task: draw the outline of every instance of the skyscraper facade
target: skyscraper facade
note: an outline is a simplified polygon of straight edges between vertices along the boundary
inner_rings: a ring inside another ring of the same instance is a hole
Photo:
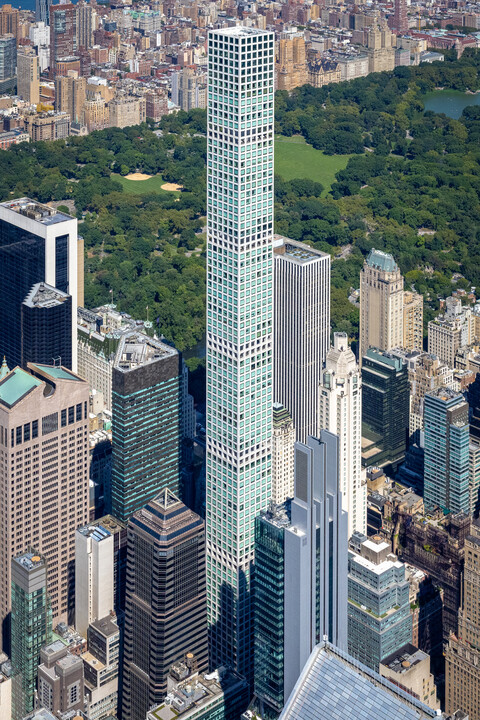
[[[274,400],[285,406],[292,416],[297,440],[305,443],[309,435],[317,437],[321,428],[318,423],[318,387],[321,377],[321,372],[330,344],[330,256],[306,245],[280,236],[274,236]]]
[[[50,76],[54,79],[57,73],[56,63],[60,59],[73,56],[77,46],[77,32],[76,28],[77,18],[77,10],[76,5],[66,2],[58,5],[49,4],[50,26]]]
[[[407,364],[404,359],[389,353],[370,348],[363,359],[362,370],[362,462],[364,466],[378,465],[383,466],[390,464],[397,465],[403,460],[406,451],[409,421],[409,387],[407,369]]]
[[[21,306],[21,366],[25,368],[29,362],[53,365],[57,364],[72,369],[72,299],[70,295],[42,282],[35,284],[25,298]]]
[[[76,372],[77,362],[76,324],[78,280],[77,273],[78,264],[77,255],[77,220],[50,207],[25,198],[0,203],[0,265],[2,269],[0,276],[0,293],[2,300],[0,307],[0,354],[5,355],[10,368],[21,364],[21,306],[34,285],[42,281],[71,296],[72,323],[71,327],[72,349],[72,370]]]
[[[13,34],[8,34],[0,37],[0,90],[2,91],[9,88],[16,83],[15,74],[16,76],[16,59],[17,53],[16,42],[16,38]]]
[[[403,346],[403,309],[404,281],[397,264],[392,255],[378,250],[372,249],[365,261],[364,266],[360,274],[360,321],[359,356],[360,364],[369,347],[373,347],[386,351]]]
[[[455,513],[462,511],[470,513],[470,470],[469,447],[470,443],[469,424],[469,408],[462,395],[448,388],[439,388],[425,395],[424,406],[424,500],[426,509],[432,509],[436,506]]]
[[[208,593],[208,615],[212,666],[230,665],[249,678],[252,674],[252,648],[251,567],[254,556],[254,518],[267,504],[271,494],[272,374],[272,293],[274,62],[274,33],[238,26],[210,32],[208,43],[209,77],[208,100],[207,213],[207,422],[206,511]]]
[[[124,657],[123,717],[129,720],[144,720],[147,712],[153,704],[160,702],[167,693],[167,678],[170,667],[187,653],[193,653],[197,659],[199,672],[205,670],[208,664],[208,648],[206,614],[205,537],[203,521],[168,490],[164,490],[144,508],[134,513],[128,527],[127,591],[126,601]]]
[[[397,34],[403,34],[407,33],[409,28],[407,14],[407,0],[395,0],[394,7],[394,28]]]
[[[292,498],[294,491],[294,463],[295,429],[290,415],[286,409],[280,403],[273,403],[273,410],[272,456],[272,494],[271,499],[274,504],[281,504],[288,498]]]
[[[39,104],[40,76],[39,58],[34,49],[30,46],[20,46],[17,52],[17,94],[24,100],[32,104]]]
[[[174,348],[139,332],[134,332],[123,335],[118,346],[112,376],[112,432],[113,452],[111,509],[114,516],[122,520],[126,520],[162,490],[168,488],[174,493],[179,493],[179,475],[181,428],[181,356]]]
[[[47,592],[47,564],[44,558],[33,553],[25,553],[12,560],[11,567],[11,656],[13,676],[12,691],[12,720],[21,720],[35,708],[35,695],[37,674],[41,647],[51,642],[52,626],[52,618],[50,604]]]
[[[35,5],[35,22],[44,22],[45,26],[49,26],[50,22],[50,10],[51,0],[36,0]]]
[[[89,465],[88,414],[88,386],[86,382],[63,367],[51,367],[29,364],[30,373],[18,368],[4,374],[0,384],[0,515],[3,519],[0,525],[0,621],[7,632],[3,638],[3,647],[8,648],[8,618],[10,607],[11,558],[31,547],[36,547],[49,562],[48,587],[54,624],[69,621],[69,608],[73,610],[75,544],[75,527],[85,525],[88,519]]]
[[[76,530],[75,541],[75,628],[82,636],[86,637],[89,624],[107,616],[114,610],[114,536],[100,524],[95,526],[86,526]]]
[[[339,436],[339,476],[343,510],[348,513],[348,538],[355,530],[365,535],[367,530],[366,515],[366,482],[362,472],[361,453],[362,416],[361,393],[361,376],[354,354],[349,347],[347,333],[334,333],[334,346],[328,352],[322,378],[319,402],[320,426]]]

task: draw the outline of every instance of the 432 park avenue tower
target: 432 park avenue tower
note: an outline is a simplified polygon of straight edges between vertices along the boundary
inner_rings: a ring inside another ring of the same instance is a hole
[[[210,658],[212,666],[229,665],[248,678],[252,671],[253,616],[251,598],[251,567],[254,557],[254,518],[267,504],[271,494],[272,374],[273,184],[274,34],[243,26],[209,32],[208,69],[207,251],[207,449],[206,506],[208,614],[210,633]]]

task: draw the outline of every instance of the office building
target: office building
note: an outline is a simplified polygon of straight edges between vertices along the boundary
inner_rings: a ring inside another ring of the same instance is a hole
[[[393,682],[393,684],[401,688],[423,703],[435,710],[440,708],[440,704],[437,698],[436,689],[433,676],[430,671],[430,659],[429,655],[411,644],[407,644],[382,660],[379,667],[379,674]]]
[[[208,649],[206,611],[205,538],[203,521],[191,511],[169,490],[165,490],[130,518],[128,528],[127,586],[124,643],[123,682],[123,717],[133,720],[143,720],[151,706],[162,701],[167,693],[167,680],[170,667],[190,651],[196,656],[199,670],[204,671],[208,664]]]
[[[47,563],[44,558],[33,553],[25,553],[11,560],[11,658],[13,679],[12,684],[12,720],[21,720],[34,709],[37,674],[41,647],[51,641],[52,625],[52,617],[47,588]]]
[[[250,679],[252,674],[252,655],[253,617],[251,601],[250,572],[254,557],[254,518],[268,503],[271,493],[272,375],[272,279],[273,189],[273,82],[274,33],[239,26],[209,32],[208,49],[209,71],[207,180],[207,404],[206,507],[207,562],[209,581],[207,602],[212,667],[228,665]],[[238,92],[238,106],[230,104],[231,92]],[[247,129],[246,113],[257,116]],[[233,182],[238,197],[231,197],[229,186]],[[255,61],[247,59],[253,53],[257,54]],[[229,154],[236,154],[235,165]],[[238,132],[232,127],[238,122]]]
[[[319,426],[339,436],[339,477],[342,494],[342,509],[348,513],[348,538],[356,531],[366,534],[366,483],[362,469],[361,457],[362,415],[361,375],[354,355],[348,344],[347,333],[334,333],[334,346],[328,352],[319,391]]]
[[[458,632],[450,635],[445,658],[445,704],[447,712],[454,712],[453,708],[460,708],[467,713],[471,720],[478,720],[480,716],[480,595],[479,591],[480,581],[480,535],[478,525],[472,527],[472,534],[465,539],[465,567],[463,577],[463,589],[461,606],[458,610]]]
[[[5,658],[9,657],[1,653],[0,658],[0,720],[12,720],[12,688],[11,665],[10,661]]]
[[[319,439],[309,438],[307,446],[297,442],[295,450],[295,496],[292,502],[290,519],[283,506],[272,506],[255,519],[255,572],[256,581],[254,637],[255,641],[255,693],[269,712],[280,712],[315,644],[326,636],[337,645],[346,648],[347,602],[347,515],[342,511],[338,472],[338,438],[327,431],[322,431]]]
[[[409,291],[404,291],[403,298],[403,338],[402,347],[409,351],[423,351],[423,295]]]
[[[112,534],[100,524],[95,526],[88,525],[77,530],[75,536],[75,628],[84,638],[87,634],[88,626],[95,620],[105,617],[114,610],[114,539]]]
[[[360,319],[359,358],[361,363],[370,346],[384,351],[403,346],[403,325],[404,281],[399,269],[392,255],[378,250],[372,249],[365,261],[364,266],[360,274]]]
[[[99,720],[110,716],[117,717],[118,705],[118,696],[120,649],[120,630],[113,615],[109,615],[90,624],[88,630],[88,651],[81,655],[84,664],[85,692],[87,703],[87,711],[89,720]]]
[[[300,676],[297,684],[280,716],[280,720],[317,720],[324,717],[338,717],[344,720],[371,720],[373,716],[383,720],[426,720],[439,717],[439,712],[422,703],[405,691],[358,662],[346,653],[326,642],[321,642],[314,649]],[[462,713],[449,720],[468,720]]]
[[[458,350],[462,347],[469,344],[471,340],[472,312],[470,308],[463,306],[460,298],[448,297],[445,302],[445,312],[428,322],[428,352],[437,357],[451,368],[455,368],[455,358]]]
[[[38,668],[38,702],[40,706],[47,709],[57,717],[71,712],[73,717],[84,709],[84,669],[82,660],[77,654],[70,652],[68,647],[62,640],[56,640],[41,649],[40,654],[40,664]]]
[[[391,553],[390,544],[379,536],[373,536],[368,539],[364,536],[358,536],[358,553],[350,550],[348,562],[348,651],[356,659],[373,670],[378,671],[380,662],[410,641],[412,637],[412,617],[410,612],[409,585],[405,575],[405,565]]]
[[[407,365],[404,359],[393,354],[370,348],[363,359],[362,368],[362,465],[367,466],[396,466],[403,461],[406,452],[409,421],[409,389]]]
[[[86,524],[88,517],[88,384],[66,368],[29,364],[30,373],[18,368],[4,374],[0,382],[0,507],[0,514],[6,520],[0,524],[0,622],[5,625],[10,609],[11,558],[29,547],[36,547],[48,562],[48,593],[50,598],[54,625],[61,621],[73,620],[73,611],[75,544],[75,528]],[[4,648],[8,649],[8,632],[3,639]]]
[[[318,412],[318,389],[323,365],[330,346],[330,256],[306,245],[275,235],[274,244],[274,351],[273,356],[274,400],[283,404],[292,416],[297,440],[305,443],[309,435],[317,437],[320,430]]]
[[[21,366],[25,368],[29,362],[51,365],[60,365],[72,369],[72,300],[71,296],[43,282],[35,284],[22,302],[20,319],[21,327]]]
[[[77,20],[77,9],[76,5],[67,3],[56,5],[49,4],[50,28],[50,77],[55,78],[57,71],[57,61],[69,57],[73,56],[77,48],[77,32],[76,28]]]
[[[404,358],[407,363],[410,388],[410,406],[409,433],[411,438],[418,440],[420,431],[424,429],[424,398],[427,393],[441,387],[453,387],[454,382],[453,371],[443,362],[436,357],[424,352],[419,353],[415,351],[403,354],[394,350],[393,354]]]
[[[87,81],[86,77],[79,77],[77,71],[70,70],[66,76],[61,75],[57,75],[55,79],[55,110],[58,112],[65,112],[70,118],[72,123],[83,123],[83,116],[84,104],[86,99]]]
[[[199,673],[196,667],[196,657],[191,653],[187,653],[185,660],[172,666],[168,679],[168,694],[163,702],[158,706],[151,709],[147,714],[147,720],[212,720],[237,720],[248,704],[249,690],[247,682],[233,671],[225,668],[221,668],[211,673]]]
[[[19,46],[17,53],[17,95],[30,104],[35,105],[39,103],[40,79],[39,57],[31,46]]]
[[[287,410],[280,403],[273,403],[273,410],[272,455],[272,489],[271,498],[273,503],[277,505],[283,503],[288,498],[292,498],[294,491],[294,459],[295,431],[291,417]]]
[[[114,516],[125,521],[162,490],[168,488],[178,494],[181,432],[181,357],[177,350],[140,332],[133,332],[121,337],[117,350],[112,375],[112,432],[113,452],[111,509]]]
[[[76,315],[78,285],[77,276],[78,269],[77,252],[77,220],[50,207],[25,198],[0,203],[0,263],[2,270],[0,277],[0,293],[3,299],[0,308],[0,354],[6,357],[11,368],[21,364],[21,305],[35,284],[43,282],[71,296],[72,322],[71,330],[72,346],[72,368],[75,372],[77,366]]]
[[[90,522],[90,526],[100,526],[108,531],[113,537],[114,596],[114,609],[116,614],[119,615],[123,613],[125,609],[126,575],[127,553],[127,524],[111,515],[107,515]]]
[[[424,414],[424,430],[425,434],[424,447],[424,495],[425,507],[430,510],[437,506],[444,510],[456,513],[462,511],[468,513],[470,509],[469,470],[469,449],[470,441],[468,417],[469,409],[462,395],[448,388],[439,388],[425,395]]]

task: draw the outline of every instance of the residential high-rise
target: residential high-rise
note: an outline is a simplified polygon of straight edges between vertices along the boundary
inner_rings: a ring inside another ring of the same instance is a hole
[[[469,343],[471,339],[472,313],[471,309],[462,305],[460,298],[450,297],[445,300],[445,312],[428,322],[428,352],[447,364],[449,368],[455,368],[455,357],[458,350]]]
[[[203,521],[183,504],[173,493],[166,489],[142,509],[135,512],[129,522],[128,533],[127,588],[125,624],[123,676],[123,717],[132,720],[144,720],[149,709],[163,699],[167,692],[167,678],[170,667],[189,651],[196,656],[199,671],[206,670],[208,663],[208,647],[206,613],[205,536]]]
[[[54,79],[57,73],[56,64],[58,60],[73,56],[77,47],[77,32],[76,28],[77,18],[77,10],[76,5],[66,2],[57,5],[49,4],[50,28],[50,76]]]
[[[465,565],[463,577],[463,583],[462,604],[458,611],[458,633],[450,635],[445,658],[445,704],[447,712],[455,712],[459,707],[468,714],[469,720],[479,720],[480,716],[480,594],[480,535],[478,526],[473,525],[473,534],[465,539]]]
[[[395,0],[394,7],[394,29],[398,35],[408,33],[409,27],[407,15],[407,0]]]
[[[287,410],[280,403],[273,403],[273,410],[272,455],[272,491],[271,495],[272,502],[276,505],[283,503],[288,498],[292,498],[294,491],[294,459],[295,431],[291,417]]]
[[[361,455],[362,413],[361,376],[354,354],[349,347],[347,333],[334,333],[334,346],[328,352],[319,392],[319,425],[339,436],[339,478],[342,495],[342,509],[348,513],[348,538],[355,531],[367,534],[366,483],[362,469]]]
[[[423,295],[409,291],[404,291],[403,298],[403,338],[402,347],[410,351],[423,351]]]
[[[107,616],[114,608],[114,539],[112,534],[101,525],[91,526],[87,526],[77,529],[75,537],[75,629],[85,638],[87,634],[88,626],[94,621]]]
[[[11,34],[17,37],[18,33],[18,28],[19,12],[18,8],[14,7],[10,4],[3,4],[0,8],[0,36]]]
[[[390,544],[378,535],[368,538],[358,535],[358,553],[350,551],[348,562],[348,650],[351,655],[368,667],[378,672],[379,662],[412,640],[412,617],[410,611],[409,584],[405,576],[405,565],[396,558],[391,552]]]
[[[390,465],[397,466],[404,458],[407,445],[409,418],[409,389],[407,365],[404,359],[393,354],[370,348],[363,358],[362,369],[362,462],[363,466],[381,466]]]
[[[0,93],[13,88],[16,84],[16,58],[17,54],[16,37],[11,34],[0,36]]]
[[[420,431],[424,429],[424,400],[426,393],[440,387],[448,387],[453,385],[453,371],[444,363],[436,357],[425,352],[412,352],[404,355],[408,368],[408,376],[410,387],[410,408],[409,431],[410,436],[417,440]],[[396,356],[399,351],[393,351]]]
[[[320,430],[318,412],[318,386],[320,382],[322,369],[330,344],[330,256],[306,245],[275,235],[274,246],[274,351],[273,356],[274,400],[285,406],[292,416],[297,440],[305,443],[310,435],[316,437]]]
[[[11,564],[11,658],[13,679],[12,684],[12,720],[21,720],[35,708],[35,695],[37,674],[41,647],[51,642],[52,624],[52,617],[47,588],[47,562],[39,555],[29,552],[12,559]]]
[[[342,496],[339,487],[338,438],[327,431],[322,431],[319,439],[309,437],[307,446],[297,442],[295,450],[295,497],[291,504],[291,520],[283,507],[271,505],[269,510],[256,517],[255,536],[256,543],[255,570],[256,585],[255,600],[255,695],[270,712],[280,712],[315,644],[325,637],[346,650],[347,602],[347,518],[341,507]]]
[[[69,620],[69,609],[73,610],[75,543],[75,529],[88,521],[89,461],[88,448],[88,384],[65,368],[29,364],[30,373],[18,368],[5,374],[0,381],[0,515],[3,519],[0,525],[0,624],[6,628],[10,606],[11,558],[31,547],[36,547],[48,562],[48,593],[50,598],[54,623]],[[8,649],[8,631],[3,638],[3,646]]]
[[[66,112],[70,117],[73,123],[83,123],[83,116],[84,104],[86,99],[87,83],[87,78],[78,76],[78,72],[70,69],[67,76],[59,75],[55,77],[55,109],[59,112]]]
[[[188,111],[194,108],[206,108],[206,78],[205,74],[197,72],[195,67],[185,67],[175,74],[172,78],[172,101],[180,107],[183,111]]]
[[[399,269],[392,255],[378,250],[372,249],[365,261],[364,266],[360,274],[360,320],[359,359],[361,364],[368,349],[374,347],[380,350],[387,351],[403,345],[403,311],[404,281]]]
[[[254,518],[268,503],[271,493],[272,376],[272,287],[274,80],[273,75],[274,33],[238,26],[209,32],[208,44],[209,71],[207,181],[207,404],[206,515],[208,591],[208,615],[212,666],[229,665],[248,678],[252,677],[253,625],[250,572],[254,557]]]
[[[179,475],[181,428],[181,356],[174,348],[139,332],[132,332],[122,337],[118,346],[112,376],[112,430],[113,452],[111,509],[114,516],[122,520],[126,520],[162,490],[169,487],[174,493],[179,493]]]
[[[39,104],[40,80],[40,74],[39,59],[34,49],[30,46],[20,46],[17,51],[17,94],[24,100],[34,105]]]
[[[72,368],[72,300],[71,296],[41,281],[33,286],[21,305],[21,366],[25,368],[29,362],[54,365],[59,364],[70,369]]]
[[[124,612],[125,608],[126,576],[127,550],[127,524],[109,514],[89,523],[90,526],[101,526],[110,532],[113,537],[113,553],[114,557],[113,561],[114,573],[113,579],[114,585],[114,611],[118,615]]]
[[[58,290],[71,296],[72,322],[71,328],[72,368],[76,372],[77,362],[76,323],[78,282],[77,275],[77,257],[77,220],[50,207],[25,198],[0,203],[0,265],[2,269],[0,276],[0,294],[3,299],[0,305],[0,355],[5,355],[11,368],[21,364],[21,314],[22,304],[34,285],[42,281]]]
[[[424,499],[426,509],[432,509],[436,506],[455,513],[462,511],[469,513],[470,509],[469,473],[469,449],[470,441],[468,415],[469,408],[462,395],[448,388],[439,388],[425,395],[424,408],[424,430],[425,434],[424,447]]]
[[[76,44],[77,48],[83,48],[88,49],[92,47],[93,43],[93,36],[95,12],[93,6],[83,0],[77,4],[76,15],[76,31],[77,35],[76,40]]]
[[[35,21],[44,23],[46,27],[50,25],[50,10],[51,0],[36,0],[35,5]]]

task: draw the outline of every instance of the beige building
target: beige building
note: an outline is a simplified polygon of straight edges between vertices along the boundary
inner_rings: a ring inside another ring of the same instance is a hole
[[[390,71],[394,69],[395,65],[395,49],[392,44],[394,36],[388,27],[385,21],[381,20],[372,27],[365,31],[366,35],[366,43],[368,59],[368,68],[369,72],[375,72]]]
[[[447,713],[452,713],[459,709],[468,714],[469,720],[480,720],[480,535],[480,530],[477,525],[472,525],[472,535],[465,539],[465,564],[463,584],[463,602],[458,614],[458,635],[451,634],[445,657],[445,704]]]
[[[440,387],[449,387],[453,388],[454,381],[453,376],[453,370],[435,356],[423,352],[419,354],[415,353],[405,358],[408,366],[408,375],[410,386],[410,408],[409,431],[411,436],[416,430],[423,430],[424,425],[423,421],[424,403],[424,399],[426,394]]]
[[[341,77],[342,82],[365,76],[369,74],[369,59],[367,54],[363,53],[351,55],[344,54],[342,53],[335,57],[336,60],[340,69]]]
[[[30,103],[36,105],[40,102],[40,76],[39,59],[32,46],[20,46],[17,51],[17,94],[25,101]]]
[[[424,704],[435,710],[440,708],[433,676],[430,671],[430,656],[409,643],[387,657],[379,664],[379,674],[388,679]]]
[[[46,112],[26,117],[26,127],[32,141],[38,141],[55,140],[65,138],[69,136],[71,123],[70,116],[65,113]]]
[[[146,101],[145,97],[139,97],[127,96],[113,99],[109,104],[109,114],[110,126],[122,128],[139,124],[146,121]]]
[[[341,81],[341,72],[339,64],[335,61],[330,60],[323,58],[309,62],[307,68],[307,82],[313,86],[319,88],[330,83],[337,83]]]
[[[470,343],[471,335],[471,316],[472,312],[470,308],[464,307],[458,298],[450,297],[445,300],[445,313],[428,323],[428,352],[437,356],[451,368],[455,368],[455,360],[457,352],[460,348]]]
[[[70,117],[72,122],[77,123],[82,122],[83,118],[83,109],[86,98],[87,80],[85,77],[79,77],[78,72],[69,70],[67,76],[57,76],[55,79],[55,109],[59,112],[66,112]]]
[[[405,291],[403,298],[403,340],[402,347],[411,351],[418,350],[423,351],[423,295],[409,291]]]
[[[184,111],[188,111],[195,108],[206,108],[206,75],[203,73],[198,73],[196,67],[186,67],[172,76],[172,101]]]
[[[0,620],[4,621],[10,610],[11,558],[34,546],[48,560],[48,591],[51,603],[54,627],[59,621],[67,621],[74,588],[75,532],[77,527],[85,525],[88,519],[89,464],[88,427],[88,384],[78,376],[63,367],[50,367],[28,363],[29,372],[17,367],[11,371],[3,367],[0,381],[0,534]]]
[[[289,91],[306,83],[307,77],[305,38],[302,33],[291,36],[282,38],[278,42],[278,49],[276,63],[276,73],[277,89]]]
[[[392,255],[372,248],[365,262],[360,275],[360,340],[359,355],[360,363],[369,347],[374,347],[385,352],[403,345],[403,289],[404,281],[399,269]]]
[[[95,130],[101,130],[110,126],[109,117],[109,108],[105,100],[97,93],[94,98],[86,100],[83,107],[83,122],[86,126],[89,133]]]
[[[294,494],[294,458],[295,430],[291,416],[285,408],[279,403],[273,403],[273,410],[272,456],[272,502],[275,504],[283,503],[287,498],[293,498]]]

